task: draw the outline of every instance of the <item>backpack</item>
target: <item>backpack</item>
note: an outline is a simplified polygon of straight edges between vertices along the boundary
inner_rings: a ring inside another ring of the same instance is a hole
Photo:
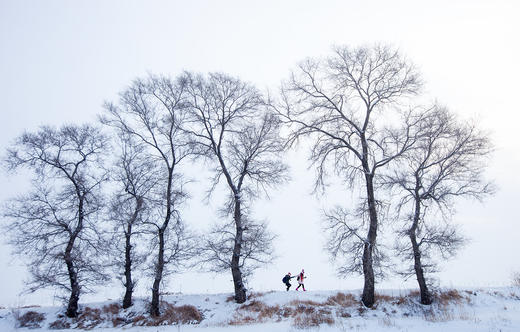
[[[283,277],[282,281],[283,283],[287,283],[289,278],[287,275]]]
[[[297,281],[300,281],[301,280],[301,276],[300,273],[297,277]]]

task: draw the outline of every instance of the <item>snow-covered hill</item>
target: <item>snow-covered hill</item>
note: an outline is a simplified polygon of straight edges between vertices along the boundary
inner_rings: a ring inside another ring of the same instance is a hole
[[[173,294],[163,296],[162,317],[152,320],[147,314],[147,300],[137,298],[134,307],[122,311],[118,303],[112,302],[82,304],[79,319],[64,318],[62,307],[47,307],[0,308],[0,331],[4,332],[34,328],[39,331],[92,329],[96,331],[202,331],[206,332],[227,331],[295,331],[305,329],[325,331],[444,331],[520,331],[520,288],[487,288],[466,290],[444,290],[437,295],[435,304],[428,306],[419,305],[417,294],[403,291],[386,291],[378,294],[376,306],[370,309],[364,307],[359,303],[360,291],[350,292],[327,291],[254,293],[246,303],[241,305],[234,303],[230,294],[202,295]]]

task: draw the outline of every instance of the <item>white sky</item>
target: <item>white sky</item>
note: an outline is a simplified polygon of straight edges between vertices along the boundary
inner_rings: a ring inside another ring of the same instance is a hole
[[[520,214],[516,207],[519,197],[520,141],[517,137],[520,114],[516,100],[520,70],[519,19],[520,3],[516,1],[322,1],[118,1],[0,1],[0,149],[2,155],[11,141],[24,130],[34,130],[44,124],[56,125],[94,121],[104,100],[115,100],[117,94],[134,78],[150,72],[176,75],[183,70],[227,72],[257,84],[261,88],[275,88],[297,62],[308,56],[327,55],[332,44],[357,45],[378,42],[390,43],[396,46],[422,70],[428,97],[437,99],[463,116],[479,117],[482,127],[492,131],[497,150],[491,162],[489,174],[499,185],[498,193],[483,204],[472,202],[459,203],[456,220],[472,240],[456,259],[447,263],[439,277],[443,286],[495,286],[508,285],[512,271],[520,271],[519,252]],[[253,289],[282,289],[280,278],[288,271],[295,273],[304,267],[309,276],[307,289],[362,288],[361,278],[338,279],[323,249],[324,240],[320,233],[319,210],[345,200],[338,193],[318,200],[310,194],[313,172],[306,169],[305,151],[301,150],[290,155],[293,182],[276,192],[268,202],[258,202],[257,215],[270,219],[271,230],[279,235],[276,245],[278,259],[267,270],[259,271],[252,279],[250,285]],[[0,248],[0,305],[52,302],[48,293],[18,297],[26,274],[21,261],[10,257],[9,248],[2,244]],[[187,273],[173,278],[165,288],[170,291],[197,292],[232,292],[230,275]],[[192,188],[193,196],[184,216],[199,229],[214,219],[211,212],[200,203],[203,187],[198,185]],[[0,202],[27,188],[27,179],[0,172]],[[377,286],[398,288],[415,287],[415,283],[392,279]],[[116,287],[99,293],[96,298],[117,297],[123,290]],[[147,296],[149,285],[143,281],[138,292]]]

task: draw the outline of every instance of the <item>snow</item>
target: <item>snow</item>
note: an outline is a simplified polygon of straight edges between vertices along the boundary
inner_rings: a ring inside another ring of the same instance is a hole
[[[178,294],[164,295],[162,300],[178,307],[184,305],[194,305],[204,316],[199,324],[191,324],[147,327],[143,326],[134,326],[130,323],[119,327],[113,327],[112,319],[119,317],[129,322],[134,317],[146,314],[148,303],[146,299],[136,299],[133,307],[113,313],[105,309],[115,301],[81,304],[82,312],[88,307],[103,312],[105,319],[92,330],[97,331],[161,331],[165,332],[186,331],[200,332],[263,331],[373,331],[441,331],[445,332],[458,331],[520,331],[520,288],[481,288],[453,291],[444,290],[441,294],[448,294],[429,306],[424,306],[418,303],[418,298],[405,291],[390,290],[378,292],[378,301],[373,309],[364,308],[359,302],[360,291],[347,292],[341,291],[346,302],[341,302],[343,306],[329,300],[337,295],[339,291],[280,291],[254,294],[243,306],[230,301],[231,294]],[[35,331],[56,331],[49,328],[49,324],[57,320],[63,313],[63,307],[26,307],[22,308],[0,308],[0,331],[4,332],[29,330],[17,326],[16,316],[20,316],[29,311],[34,311],[45,315],[45,319]],[[313,327],[299,325],[298,320],[306,322],[308,317],[321,317],[325,315],[333,320]],[[59,331],[78,331],[76,322],[69,320],[72,328]],[[273,309],[270,315],[263,316],[259,310],[267,311]]]

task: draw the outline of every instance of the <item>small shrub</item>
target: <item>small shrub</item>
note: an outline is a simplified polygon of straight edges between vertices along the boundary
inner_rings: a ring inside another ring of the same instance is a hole
[[[69,322],[63,319],[60,319],[50,323],[49,328],[50,329],[54,330],[69,329],[71,325],[70,324]]]
[[[26,313],[18,317],[17,318],[17,322],[18,320],[19,327],[34,328],[41,328],[40,323],[45,320],[45,318],[44,314],[33,311],[27,311]]]

